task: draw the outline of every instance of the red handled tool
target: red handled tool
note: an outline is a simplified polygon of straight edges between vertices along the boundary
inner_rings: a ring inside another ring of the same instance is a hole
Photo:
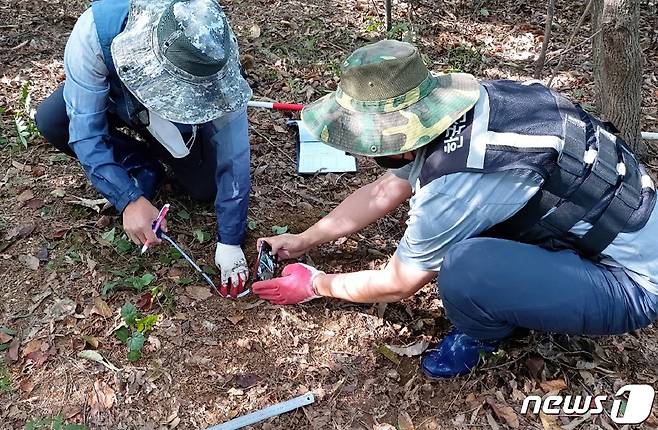
[[[299,111],[303,110],[304,106],[303,104],[285,103],[274,102],[254,101],[249,101],[248,104],[249,107],[263,108],[268,109],[283,111]]]

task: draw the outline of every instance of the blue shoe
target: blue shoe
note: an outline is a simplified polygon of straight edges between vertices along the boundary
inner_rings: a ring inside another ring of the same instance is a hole
[[[478,363],[480,359],[481,353],[493,352],[497,349],[499,342],[487,342],[476,339],[458,331],[457,329],[453,329],[440,343],[433,348],[428,349],[424,355],[421,362],[421,367],[426,376],[431,379],[448,378],[469,373]]]

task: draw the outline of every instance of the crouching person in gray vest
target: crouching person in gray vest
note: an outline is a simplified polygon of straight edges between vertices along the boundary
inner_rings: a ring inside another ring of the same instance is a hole
[[[479,81],[467,74],[432,75],[426,68],[417,49],[403,42],[383,41],[357,49],[344,63],[339,89],[304,109],[303,119],[310,130],[329,145],[354,154],[370,156],[389,171],[378,180],[355,191],[332,212],[303,233],[264,238],[281,258],[294,258],[323,243],[357,232],[411,198],[408,226],[398,248],[384,269],[330,275],[299,263],[285,266],[282,277],[253,284],[254,293],[276,304],[300,303],[319,297],[333,297],[356,302],[395,302],[411,296],[436,277],[445,312],[456,328],[423,356],[422,369],[432,379],[467,373],[478,363],[481,352],[491,351],[517,328],[583,335],[607,335],[624,333],[650,324],[658,314],[658,222],[654,184],[621,139],[610,132],[605,125],[562,96],[537,83],[528,84],[512,81]]]
[[[57,148],[79,160],[93,186],[108,199],[123,216],[124,229],[135,245],[160,243],[152,229],[152,224],[159,211],[151,202],[167,166],[175,183],[193,199],[215,202],[218,226],[215,262],[221,270],[221,294],[238,296],[249,274],[241,245],[244,240],[250,184],[250,162],[246,105],[252,94],[248,84],[241,75],[237,42],[221,6],[213,0],[96,0],[78,20],[68,40],[64,56],[65,83],[38,107],[36,122],[41,134]],[[129,128],[144,138],[139,140],[122,132],[119,128]]]

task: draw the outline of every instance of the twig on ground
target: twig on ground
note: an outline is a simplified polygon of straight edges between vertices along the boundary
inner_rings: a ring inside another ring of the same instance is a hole
[[[14,50],[18,50],[22,48],[27,45],[30,41],[32,39],[28,39],[15,46],[9,49]]]
[[[458,392],[456,396],[454,396],[448,406],[445,408],[444,413],[445,413],[449,412],[456,401],[456,400],[460,398],[461,394],[463,391],[464,387],[468,384],[472,377],[474,373],[472,370],[471,372],[469,372],[467,380],[463,383]],[[422,427],[422,424],[421,426],[418,427]]]
[[[524,353],[512,360],[507,361],[498,365],[488,367],[484,367],[479,370],[483,371],[486,371],[498,369],[509,366],[510,365],[517,362],[523,358],[528,355],[529,351],[525,351]]]
[[[583,388],[590,396],[594,397],[596,395],[581,381],[579,381],[579,383]],[[607,410],[604,409],[603,413],[604,412],[606,416],[610,419],[610,423],[614,428],[619,429],[619,428],[613,420],[612,420],[610,415]]]
[[[274,148],[279,152],[289,159],[292,163],[296,164],[295,160],[287,153],[280,148],[272,142],[270,138],[269,138],[265,135],[252,126],[250,126],[250,129],[260,137],[264,139],[268,144]]]

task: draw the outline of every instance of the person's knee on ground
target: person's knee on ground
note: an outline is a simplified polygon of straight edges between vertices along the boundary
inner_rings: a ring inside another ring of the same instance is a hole
[[[66,111],[66,106],[63,97],[63,86],[61,86],[56,90],[47,98],[41,102],[37,108],[35,116],[35,124],[40,134],[57,149],[71,156],[75,156],[73,151],[69,145],[69,120]]]
[[[146,198],[150,200],[153,198],[158,187],[165,178],[165,171],[163,166],[158,159],[150,154],[142,143],[118,131],[113,131],[108,141],[113,150],[116,162],[122,165],[144,193]]]
[[[215,198],[217,193],[217,189],[214,182],[205,181],[201,181],[195,186],[183,186],[185,191],[190,198],[199,202],[208,203],[213,202]]]

